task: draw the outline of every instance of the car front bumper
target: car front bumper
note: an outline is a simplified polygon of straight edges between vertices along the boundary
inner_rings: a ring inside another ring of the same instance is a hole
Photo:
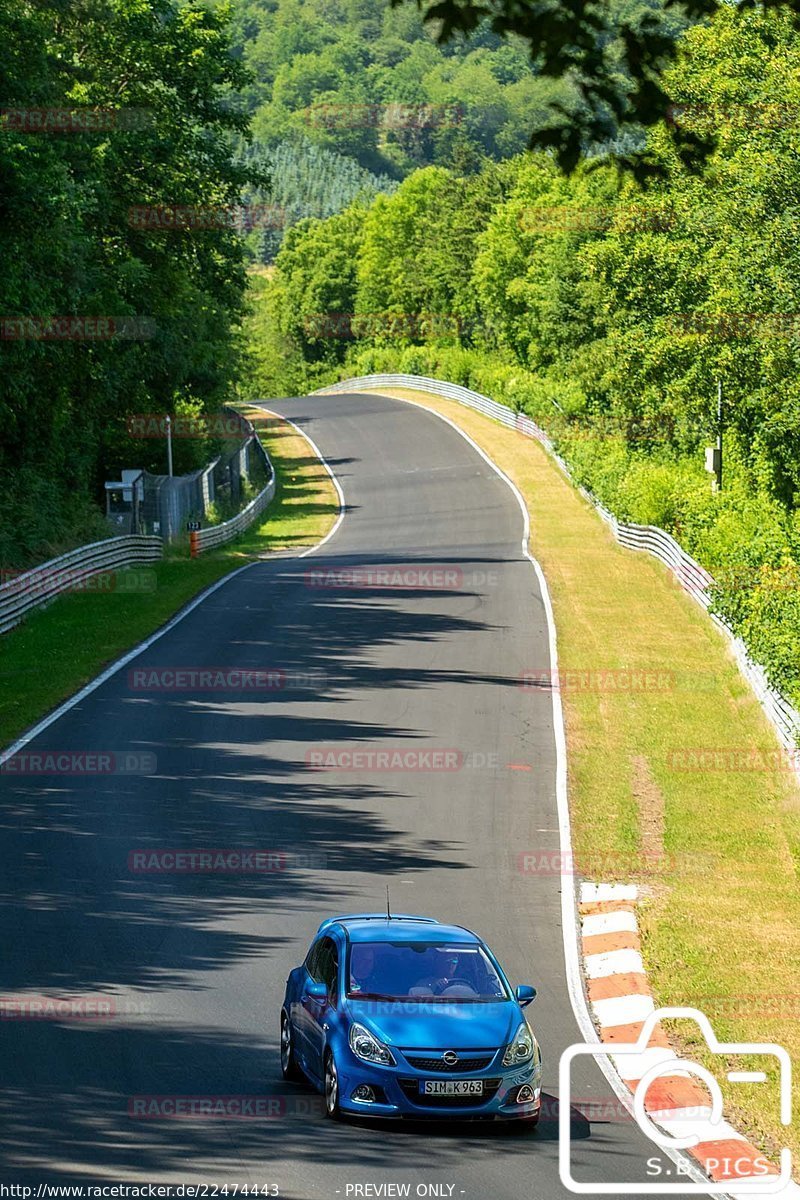
[[[490,1067],[484,1070],[467,1074],[433,1073],[415,1070],[402,1061],[392,1067],[373,1065],[359,1059],[348,1050],[345,1055],[337,1058],[341,1110],[349,1114],[386,1119],[397,1118],[428,1120],[474,1120],[524,1121],[534,1119],[540,1111],[541,1065],[528,1064],[514,1068]],[[465,1096],[454,1098],[444,1096],[422,1097],[419,1082],[430,1079],[443,1080],[481,1079],[484,1084],[484,1094],[479,1097]],[[363,1100],[353,1097],[356,1088],[371,1087],[375,1100]],[[532,1100],[518,1103],[517,1096],[523,1086],[532,1089]]]

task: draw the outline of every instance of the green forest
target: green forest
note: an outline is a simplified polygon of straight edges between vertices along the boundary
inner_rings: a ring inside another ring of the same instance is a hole
[[[0,0],[0,721],[7,985],[0,1018],[16,1020],[5,1073],[6,1151],[21,1197],[177,1194],[205,1179],[224,1197],[469,1194],[519,1200],[574,1191],[777,1195],[753,1180],[799,1174],[800,1124],[789,1127],[790,1057],[799,1060],[800,810],[800,0]],[[642,1037],[657,1060],[640,1085],[616,1062],[620,1043]],[[430,380],[465,386],[538,423],[459,404]],[[604,1078],[576,1063],[579,1095],[568,1096],[574,1050],[609,1056]],[[667,530],[704,572],[654,534],[620,530],[614,519]],[[362,382],[372,375],[416,376],[413,389]],[[374,964],[350,962],[354,942]]]
[[[539,75],[522,39],[503,40],[485,24],[473,34],[437,44],[436,27],[425,23],[414,4],[391,7],[390,0],[280,0],[236,0],[233,30],[235,50],[251,76],[242,96],[252,120],[252,141],[244,150],[245,158],[267,169],[272,181],[270,191],[283,216],[279,228],[255,232],[248,240],[248,251],[257,262],[272,263],[285,229],[303,217],[329,217],[356,199],[394,191],[398,182],[414,170],[437,163],[462,174],[478,171],[486,159],[500,160],[525,151],[532,132],[551,121],[554,103],[576,104],[573,91],[566,83]]]
[[[240,329],[247,302],[247,264],[273,262],[287,228],[307,217],[327,217],[395,190],[416,167],[442,162],[459,171],[477,171],[485,155],[499,157],[521,151],[546,97],[564,93],[563,84],[536,78],[523,43],[506,44],[485,29],[441,47],[413,5],[392,9],[388,0],[354,0],[301,4],[293,0],[0,0],[0,169],[5,184],[0,239],[3,371],[0,375],[0,471],[6,484],[0,516],[0,568],[30,565],[107,532],[99,511],[103,484],[125,466],[164,471],[165,449],[159,442],[131,443],[124,433],[128,414],[213,411],[235,397],[246,370]],[[231,212],[240,207],[243,225],[165,228],[131,221],[132,210]],[[214,444],[195,439],[175,444],[175,471],[187,471],[210,460]],[[76,338],[35,335],[38,324],[70,317],[86,318],[89,326]]]
[[[676,107],[647,134],[649,147],[661,176],[641,185],[597,153],[566,177],[547,154],[523,153],[466,174],[438,163],[410,173],[393,194],[360,200],[324,221],[306,220],[288,231],[272,278],[257,281],[257,307],[249,325],[257,364],[251,386],[261,394],[298,393],[339,377],[385,371],[427,374],[469,386],[533,415],[553,436],[578,478],[619,516],[670,530],[717,577],[716,608],[731,621],[778,686],[800,701],[800,670],[795,649],[800,638],[800,387],[797,371],[800,324],[800,261],[798,257],[800,85],[800,39],[796,18],[785,11],[742,14],[724,7],[716,17],[687,31],[666,82]],[[715,145],[701,170],[689,170],[676,153],[671,125],[689,126]],[[723,387],[724,482],[721,494],[712,495],[703,452],[717,437],[717,380]]]
[[[414,5],[378,0],[214,0],[59,0],[49,5],[0,0],[1,93],[21,111],[105,114],[106,121],[58,132],[23,126],[6,107],[0,125],[5,218],[0,226],[3,333],[0,567],[28,565],[102,533],[102,483],[127,465],[163,471],[164,447],[126,438],[128,414],[213,411],[231,399],[301,392],[347,374],[394,370],[434,375],[473,387],[529,413],[549,430],[578,477],[621,517],[668,528],[718,579],[716,602],[781,688],[800,700],[800,675],[795,648],[800,632],[800,389],[797,382],[800,32],[790,9],[742,10],[728,5],[694,23],[641,0],[614,0],[612,22],[653,20],[679,40],[679,53],[661,81],[673,104],[654,125],[607,121],[606,141],[586,139],[577,169],[562,173],[556,151],[525,149],[560,116],[581,127],[582,96],[573,78],[549,74],[521,36],[502,37],[484,22],[444,43]],[[130,221],[133,208],[267,206],[274,219],[253,227],[152,228]],[[20,332],[21,323],[76,317],[116,328],[115,335],[54,339]],[[717,381],[723,393],[724,487],[713,496],[702,456],[717,435]],[[603,60],[623,83],[634,50],[612,31],[603,37]],[[213,446],[200,440],[176,445],[176,472],[207,462]],[[640,148],[652,167],[647,176],[621,168],[619,156]],[[675,131],[711,146],[706,158],[689,161]]]
[[[253,79],[244,91],[257,147],[308,141],[358,162],[367,171],[400,179],[416,168],[437,163],[463,170],[475,168],[481,156],[504,158],[526,148],[532,125],[546,119],[549,100],[569,89],[537,76],[522,40],[504,42],[485,27],[469,38],[461,37],[443,45],[436,44],[435,29],[425,23],[414,4],[391,8],[389,0],[236,0],[234,27],[234,43]],[[405,119],[412,105],[416,120]]]
[[[213,410],[232,397],[240,367],[240,324],[246,290],[245,249],[235,228],[156,230],[131,222],[132,208],[185,205],[213,210],[239,203],[243,189],[263,182],[252,167],[233,159],[232,144],[247,134],[247,120],[238,97],[245,82],[245,69],[232,54],[226,18],[201,3],[176,5],[170,0],[129,3],[88,0],[41,5],[0,0],[0,94],[5,104],[0,122],[0,173],[4,186],[0,242],[2,313],[0,405],[0,476],[4,482],[0,518],[0,566],[20,567],[109,532],[99,513],[103,482],[125,466],[165,470],[163,444],[127,441],[124,418],[133,413]],[[176,443],[176,473],[206,461],[210,454],[201,441]],[[78,318],[75,336],[36,336],[36,330],[67,316]]]

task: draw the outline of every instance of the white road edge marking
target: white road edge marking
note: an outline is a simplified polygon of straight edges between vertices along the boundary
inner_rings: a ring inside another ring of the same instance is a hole
[[[247,564],[231,572],[205,590],[191,601],[154,633],[113,663],[76,693],[22,735],[7,749],[0,753],[0,766],[18,752],[162,637],[169,632],[213,594],[239,575],[267,560],[259,560]],[[340,527],[345,515],[345,503],[343,491],[333,471],[311,438],[293,422],[272,410],[266,409],[274,416],[287,421],[309,444],[321,462],[333,482],[339,501],[339,514],[333,528],[318,543],[299,554],[285,557],[303,558],[315,553],[331,539]],[[254,403],[251,407],[264,407]]]
[[[312,547],[295,557],[302,558],[315,553],[331,539],[337,532],[345,516],[346,505],[343,491],[337,477],[314,441],[302,428],[293,421],[269,408],[263,403],[253,402],[251,406],[256,407],[287,422],[301,436],[307,441],[329,476],[337,493],[339,504],[339,512],[336,522],[328,534]]]
[[[563,865],[572,861],[571,832],[567,786],[566,738],[560,690],[551,689],[556,760],[556,794],[562,863],[561,880],[562,930],[565,961],[566,981],[574,1016],[586,1044],[601,1044],[588,1008],[582,982],[578,944],[579,930],[574,876]],[[551,672],[558,678],[558,655],[554,615],[547,582],[539,563],[529,550],[530,518],[524,498],[516,485],[475,441],[449,417],[419,402],[406,397],[384,396],[385,400],[396,400],[424,410],[445,422],[470,444],[479,455],[513,492],[523,516],[522,553],[532,565],[536,573],[547,621]],[[613,1091],[629,1112],[633,1111],[632,1094],[604,1056],[596,1060]],[[682,1175],[698,1184],[709,1184],[708,1178],[689,1158],[665,1147],[663,1151],[676,1165],[680,1163]],[[730,1196],[716,1193],[718,1200],[731,1200]],[[383,395],[377,388],[371,394]],[[349,393],[326,393],[341,396]]]

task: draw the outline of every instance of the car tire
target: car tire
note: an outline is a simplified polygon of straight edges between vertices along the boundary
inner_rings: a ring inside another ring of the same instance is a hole
[[[325,1058],[324,1073],[324,1089],[325,1111],[326,1117],[333,1121],[341,1120],[341,1111],[339,1101],[339,1080],[338,1073],[332,1051],[327,1051]]]
[[[288,1081],[298,1081],[302,1078],[302,1074],[296,1062],[294,1055],[294,1042],[291,1024],[285,1011],[281,1015],[280,1048],[281,1071],[283,1078]]]

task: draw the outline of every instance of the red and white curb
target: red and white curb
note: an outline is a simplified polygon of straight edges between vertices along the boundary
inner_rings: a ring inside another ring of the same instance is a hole
[[[583,884],[580,890],[580,913],[583,959],[589,1005],[604,1044],[636,1044],[646,1021],[656,1010],[643,963],[635,907],[638,891],[635,885]],[[765,1156],[727,1122],[710,1123],[711,1105],[709,1093],[688,1071],[660,1076],[649,1086],[644,1106],[647,1116],[670,1136],[700,1135],[699,1143],[685,1151],[715,1183],[730,1184],[730,1197],[753,1197],[762,1193],[753,1190],[752,1179],[762,1179],[766,1185],[762,1194],[777,1196],[784,1200],[800,1200],[800,1186],[791,1182],[777,1191],[769,1191],[768,1179],[780,1174],[778,1166],[766,1162]],[[656,1023],[642,1054],[608,1054],[617,1072],[632,1094],[644,1074],[659,1064],[676,1058],[664,1030]],[[735,1184],[748,1182],[748,1189],[737,1193]]]

